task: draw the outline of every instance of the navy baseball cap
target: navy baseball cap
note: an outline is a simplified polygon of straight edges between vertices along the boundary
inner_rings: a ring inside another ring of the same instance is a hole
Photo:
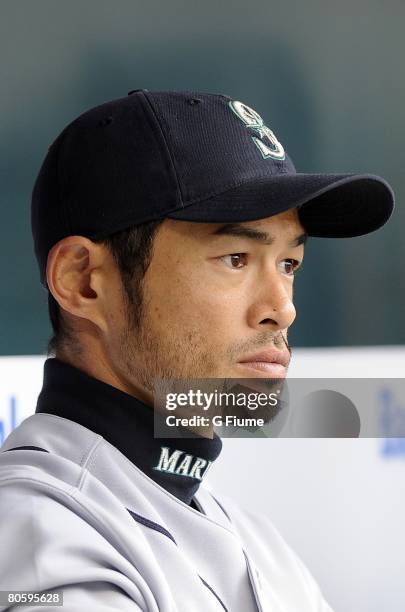
[[[302,224],[311,237],[350,237],[366,234],[379,228],[389,219],[394,206],[394,193],[385,180],[372,174],[319,174],[297,173],[290,158],[272,130],[257,112],[247,105],[224,95],[185,91],[167,91],[151,92],[145,89],[129,92],[128,96],[108,102],[87,111],[67,126],[50,147],[39,173],[33,190],[31,216],[35,253],[39,264],[41,283],[46,287],[47,256],[53,245],[66,236],[77,235],[98,239],[137,224],[162,218],[213,223],[241,222],[265,218],[296,207]]]

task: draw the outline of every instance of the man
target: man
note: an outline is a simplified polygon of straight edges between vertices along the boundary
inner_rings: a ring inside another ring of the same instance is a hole
[[[383,179],[370,175],[298,175],[280,142],[255,110],[226,96],[188,92],[136,92],[90,110],[71,123],[51,146],[37,179],[32,200],[32,228],[41,281],[49,292],[49,309],[55,334],[48,348],[56,354],[45,361],[43,386],[35,412],[10,434],[0,452],[0,590],[23,590],[48,595],[61,588],[65,610],[146,611],[318,612],[330,610],[309,572],[266,517],[241,510],[219,492],[210,492],[201,481],[221,450],[221,438],[201,435],[162,440],[153,436],[154,381],[161,379],[250,378],[285,378],[290,356],[286,334],[296,315],[293,303],[293,275],[302,263],[306,235],[330,237],[355,236],[375,230],[386,222],[393,208],[393,192]],[[17,599],[7,609],[20,610]],[[29,610],[46,609],[33,602]]]

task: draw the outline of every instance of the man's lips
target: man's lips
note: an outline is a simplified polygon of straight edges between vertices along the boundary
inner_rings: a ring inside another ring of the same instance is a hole
[[[272,378],[283,378],[286,376],[286,372],[290,359],[290,353],[286,350],[269,349],[245,356],[237,363],[243,367],[248,368],[252,371],[261,372]]]
[[[253,362],[279,364],[287,368],[290,360],[290,354],[288,350],[278,350],[272,348],[249,355],[245,356],[239,360],[239,363],[255,363]]]

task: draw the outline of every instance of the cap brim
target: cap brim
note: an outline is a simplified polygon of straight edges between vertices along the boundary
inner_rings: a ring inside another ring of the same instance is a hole
[[[297,173],[265,177],[244,183],[223,193],[187,206],[165,215],[169,218],[199,222],[227,223],[261,219],[278,214],[295,207],[299,207],[299,219],[310,236],[323,237],[352,237],[370,233],[385,224],[393,211],[394,203],[394,194],[388,183],[380,177],[373,175],[335,174],[309,174]]]

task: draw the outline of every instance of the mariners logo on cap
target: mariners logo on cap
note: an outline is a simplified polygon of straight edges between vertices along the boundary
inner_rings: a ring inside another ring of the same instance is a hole
[[[278,160],[285,160],[285,152],[283,146],[277,139],[274,133],[269,127],[265,125],[263,119],[258,113],[248,106],[239,101],[230,101],[229,105],[231,109],[243,122],[247,128],[252,130],[260,137],[252,136],[252,139],[259,150],[264,159],[271,158]]]

